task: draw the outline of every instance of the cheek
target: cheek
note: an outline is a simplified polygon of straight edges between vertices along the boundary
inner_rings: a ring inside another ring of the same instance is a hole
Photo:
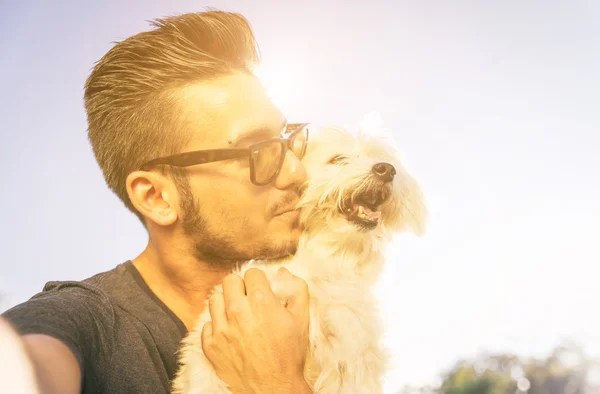
[[[213,220],[222,220],[232,227],[235,221],[250,223],[256,223],[264,220],[266,211],[268,204],[268,194],[264,188],[256,187],[249,181],[232,178],[227,179],[222,178],[218,180],[197,181],[194,188],[194,194],[200,208],[200,212],[204,215],[213,218]]]
[[[264,193],[258,192],[250,188],[246,188],[240,186],[228,196],[227,207],[225,207],[225,203],[223,203],[223,208],[228,209],[232,212],[236,212],[236,216],[245,218],[248,221],[252,223],[260,223],[264,222],[268,205],[268,196]]]

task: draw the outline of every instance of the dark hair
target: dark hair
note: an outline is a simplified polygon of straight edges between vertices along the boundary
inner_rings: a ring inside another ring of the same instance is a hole
[[[157,157],[177,153],[190,137],[178,110],[180,88],[196,82],[217,78],[237,71],[250,72],[259,61],[259,51],[250,25],[243,15],[219,11],[208,11],[158,19],[152,22],[155,29],[137,34],[118,43],[104,55],[95,66],[86,82],[84,98],[88,122],[88,137],[107,184],[128,208],[145,223],[143,216],[133,207],[126,191],[126,179],[129,173],[136,170],[145,162]],[[173,169],[165,168],[166,172],[181,182],[188,179]]]

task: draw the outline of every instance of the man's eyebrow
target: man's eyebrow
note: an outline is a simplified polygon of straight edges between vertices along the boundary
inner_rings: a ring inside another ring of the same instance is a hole
[[[232,147],[239,147],[245,144],[255,143],[261,141],[270,139],[279,138],[287,125],[287,121],[284,121],[281,126],[279,131],[275,134],[273,133],[273,129],[265,127],[261,127],[254,129],[248,131],[243,133],[233,140],[230,145]]]

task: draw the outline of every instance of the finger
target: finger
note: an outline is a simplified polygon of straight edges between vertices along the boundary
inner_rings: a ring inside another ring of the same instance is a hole
[[[248,300],[246,296],[246,289],[243,278],[236,274],[230,274],[225,277],[222,284],[223,290],[225,310],[228,323],[229,323],[233,320],[239,320],[246,310],[249,309],[248,304]]]
[[[213,331],[223,331],[227,328],[228,324],[225,309],[225,303],[223,294],[219,292],[214,292],[211,296],[209,300],[209,312],[211,317],[212,323],[212,327]]]
[[[226,307],[237,300],[246,296],[246,290],[244,281],[239,275],[235,274],[228,274],[223,280],[222,284],[223,290],[224,300]]]
[[[265,274],[262,270],[256,268],[252,268],[247,270],[244,276],[245,285],[247,294],[250,301],[251,305],[255,306],[263,305],[266,303],[273,303],[276,299],[269,282]]]
[[[211,321],[205,323],[202,329],[201,335],[202,341],[202,347],[205,353],[206,353],[207,349],[207,347],[210,343],[212,339],[212,332],[213,330]]]
[[[286,293],[287,297],[287,302],[286,309],[295,316],[304,318],[308,315],[309,307],[309,291],[307,283],[302,279],[292,274],[286,268],[282,267],[278,271],[278,275],[285,280],[288,285]]]

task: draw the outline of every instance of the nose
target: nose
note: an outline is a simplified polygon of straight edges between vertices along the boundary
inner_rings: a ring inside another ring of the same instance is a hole
[[[293,187],[299,188],[307,181],[307,174],[303,165],[296,155],[290,151],[288,151],[281,169],[274,183],[276,188],[283,190]]]
[[[388,163],[382,162],[374,165],[372,168],[373,173],[381,180],[385,182],[391,182],[396,174],[396,170],[393,165]]]

